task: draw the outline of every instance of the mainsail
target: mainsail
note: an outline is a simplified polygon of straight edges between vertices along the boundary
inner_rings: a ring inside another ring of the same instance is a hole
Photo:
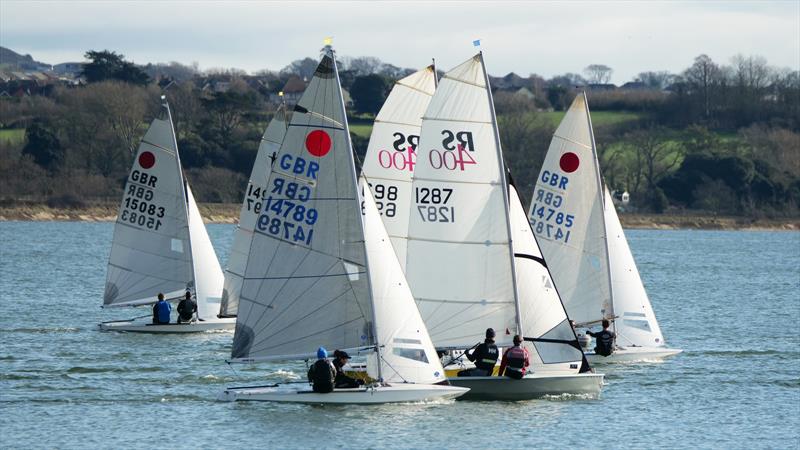
[[[414,169],[406,267],[406,273],[422,316],[435,345],[441,348],[467,348],[483,340],[485,329],[491,327],[498,330],[498,346],[508,346],[517,330],[516,291],[513,270],[507,210],[505,175],[500,151],[495,135],[492,105],[483,66],[482,54],[478,54],[444,75],[423,118],[417,163]]]
[[[411,181],[416,161],[422,117],[436,88],[436,75],[433,65],[395,82],[395,85],[375,119],[362,170],[363,174],[367,176],[372,193],[401,265],[405,268],[406,243],[411,202]]]
[[[232,354],[234,360],[278,359],[311,356],[319,345],[329,348],[354,349],[374,345],[373,314],[367,270],[360,201],[338,77],[332,52],[323,57],[302,97],[296,105],[267,183],[267,194],[257,220],[244,270]]]
[[[187,198],[169,109],[165,102],[161,118],[154,119],[141,142],[124,190],[124,194],[115,225],[112,245],[108,266],[103,306],[130,306],[154,303],[160,291],[168,299],[182,297],[186,289],[194,286],[194,274],[187,209]]]
[[[611,290],[603,206],[596,153],[585,95],[578,95],[573,102],[555,133],[540,172],[532,199],[528,217],[570,317],[579,324],[596,322],[602,319],[615,316],[611,301]]]
[[[286,133],[285,106],[281,106],[274,117],[270,122],[262,138],[251,173],[250,179],[246,190],[234,239],[230,252],[225,273],[225,279],[219,316],[235,317],[237,313],[244,271],[257,221],[265,201],[269,197],[268,188],[269,176],[275,161],[276,156]]]

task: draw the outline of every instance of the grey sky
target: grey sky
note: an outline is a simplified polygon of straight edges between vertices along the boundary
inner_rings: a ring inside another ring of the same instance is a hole
[[[613,83],[629,81],[639,72],[651,70],[680,71],[688,67],[696,56],[704,52],[718,63],[726,63],[736,54],[764,56],[770,65],[800,70],[800,0],[747,2],[741,1],[633,1],[429,2],[351,2],[95,1],[49,2],[2,0],[0,4],[0,45],[49,63],[83,60],[85,50],[111,49],[138,63],[177,61],[186,64],[198,62],[201,68],[234,67],[252,71],[267,68],[276,70],[303,56],[317,57],[324,37],[333,36],[337,53],[349,56],[373,56],[402,67],[422,67],[434,56],[440,69],[449,69],[473,54],[472,39],[481,39],[489,73],[500,76],[512,71],[524,76],[534,72],[546,77],[569,72],[580,73],[590,63],[604,64],[614,68]]]

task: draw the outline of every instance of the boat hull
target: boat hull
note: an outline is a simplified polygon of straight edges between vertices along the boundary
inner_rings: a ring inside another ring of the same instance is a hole
[[[586,357],[591,364],[610,364],[624,362],[651,361],[656,361],[679,354],[683,350],[664,347],[628,347],[616,350],[611,355],[607,356],[598,355],[593,352],[587,352]]]
[[[530,374],[519,380],[503,377],[463,377],[447,378],[453,386],[467,387],[471,390],[459,399],[465,400],[505,400],[510,401],[540,398],[544,396],[568,394],[577,395],[597,395],[601,391],[604,375],[591,373],[562,375],[556,374]]]
[[[337,389],[330,393],[316,393],[310,390],[281,390],[275,385],[269,386],[228,388],[219,395],[218,400],[225,401],[260,401],[309,404],[379,404],[453,399],[466,393],[470,389],[444,385],[405,384],[396,385],[348,389]]]
[[[232,330],[235,328],[236,318],[226,318],[224,319],[212,319],[180,324],[175,323],[167,324],[157,324],[147,323],[143,321],[116,321],[99,323],[100,331],[136,332],[138,333],[167,334],[195,333],[218,330]]]

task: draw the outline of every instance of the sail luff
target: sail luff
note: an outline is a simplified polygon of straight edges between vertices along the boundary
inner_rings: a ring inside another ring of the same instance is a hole
[[[189,204],[187,196],[187,183],[184,177],[177,141],[176,135],[169,105],[165,97],[163,97],[163,104],[166,110],[173,141],[177,163],[178,173],[180,184],[183,188],[181,191],[183,198],[184,209],[186,218],[189,259],[191,265],[192,275],[192,285],[196,298],[198,289],[198,282],[194,260],[194,255],[192,247],[192,238],[189,209]],[[198,318],[200,318],[199,309],[198,311]]]
[[[343,119],[346,145],[350,155],[350,174],[353,184],[356,188],[356,195],[358,195],[359,191],[354,158],[354,152],[349,131],[349,126],[343,96],[340,91],[339,100],[340,109]],[[364,263],[367,281],[367,289],[371,298],[371,302],[374,302],[374,295],[372,289],[372,283],[369,265],[369,258],[365,257]],[[328,46],[327,50],[333,62],[333,71],[336,79],[337,87],[341,92],[341,83],[335,56],[334,51]],[[377,366],[379,382],[383,380],[383,374],[381,360],[381,346],[379,342],[376,342],[375,349],[376,357],[379,363]],[[372,332],[376,339],[379,335],[375,308],[371,307]],[[360,223],[361,229],[361,236],[365,236],[363,214]],[[363,196],[361,200],[363,203]]]
[[[481,64],[485,81],[491,115],[494,138],[502,185],[503,199],[505,213],[504,218],[507,231],[511,273],[516,314],[516,319],[517,333],[522,335],[521,310],[516,275],[516,269],[510,220],[508,185],[507,173],[504,161],[493,99],[489,78],[486,69],[483,52],[479,52],[481,59]]]
[[[591,142],[591,146],[598,189],[597,192],[600,203],[603,207],[604,211],[609,206],[606,205],[602,180],[599,167],[599,158],[597,152],[591,117],[588,104],[588,100],[585,90],[582,94],[584,98],[585,110],[586,117],[588,124],[588,129]],[[605,247],[605,256],[607,267],[607,278],[609,293],[609,303],[610,311],[607,311],[606,315],[611,318],[615,317],[614,308],[614,299],[610,257],[609,254],[609,245],[608,232],[604,212],[602,222],[603,234],[603,239]],[[616,329],[616,324],[613,328]]]

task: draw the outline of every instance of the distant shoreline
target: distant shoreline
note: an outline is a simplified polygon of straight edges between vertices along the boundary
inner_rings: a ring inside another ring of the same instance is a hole
[[[784,218],[776,219],[739,217],[735,216],[718,216],[695,214],[619,214],[624,228],[629,229],[693,229],[716,230],[746,230],[750,231],[771,230],[800,231],[800,218]],[[118,204],[108,205],[103,204],[76,208],[52,208],[45,205],[0,206],[0,222],[11,221],[64,221],[111,222],[116,220]],[[207,223],[231,224],[237,223],[241,205],[237,204],[221,204],[208,203],[199,205],[201,214]]]

